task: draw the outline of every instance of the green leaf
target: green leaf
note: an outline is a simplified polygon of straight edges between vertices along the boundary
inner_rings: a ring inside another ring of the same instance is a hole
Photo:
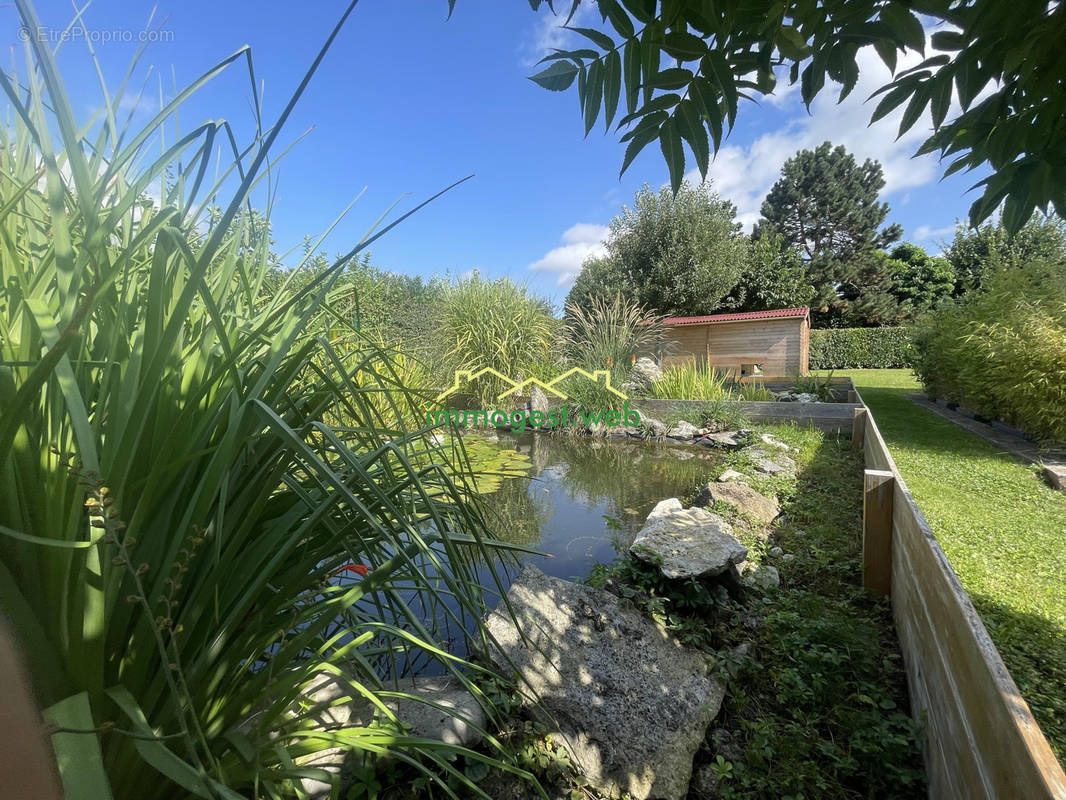
[[[528,78],[543,88],[552,91],[564,91],[572,85],[579,71],[579,67],[569,62],[557,61],[541,72]]]
[[[685,31],[671,31],[666,34],[663,44],[663,48],[669,55],[682,61],[696,60],[703,57],[708,49],[707,43],[699,37]]]
[[[659,70],[660,60],[660,49],[662,32],[657,22],[647,24],[641,39],[641,68],[643,77],[644,99],[646,103],[651,99],[655,85],[655,77]]]
[[[953,82],[950,70],[945,69],[931,79],[932,87],[931,115],[934,130],[939,128],[945,119],[952,100],[953,90]]]
[[[686,99],[679,104],[675,115],[680,133],[691,148],[702,177],[706,179],[709,162],[709,153],[708,134],[701,115],[695,102],[690,99]]]
[[[606,51],[613,49],[615,46],[614,42],[610,37],[603,33],[594,29],[582,27],[567,27],[566,29],[576,32],[587,38],[597,45],[601,50]]]
[[[944,51],[959,51],[964,49],[966,45],[966,38],[961,32],[955,31],[939,31],[932,34],[930,38],[930,43],[935,50]]]
[[[719,90],[725,102],[726,108],[726,115],[729,121],[729,127],[732,128],[736,118],[738,103],[738,90],[736,86],[734,74],[724,56],[718,50],[711,50],[702,62],[704,75],[712,80]]]
[[[668,68],[658,72],[655,77],[653,82],[654,88],[667,89],[681,89],[688,85],[693,79],[693,74],[690,70],[679,68]]]
[[[110,800],[112,794],[108,777],[104,765],[97,733],[71,733],[59,732],[50,736],[66,800]],[[92,731],[96,726],[86,691],[66,698],[44,710],[42,715],[46,721],[57,728]]]
[[[631,40],[626,43],[624,51],[624,77],[627,113],[632,114],[636,109],[639,96],[641,60],[642,56],[639,41]]]
[[[612,26],[618,34],[624,38],[628,39],[634,35],[634,27],[629,16],[623,8],[614,0],[598,0],[598,6],[602,15],[610,20]]]
[[[675,194],[678,192],[684,175],[685,159],[681,138],[674,118],[670,117],[665,121],[660,129],[659,136],[660,146],[669,170],[672,189]]]
[[[929,99],[930,84],[927,82],[918,85],[909,103],[902,116],[897,136],[901,136],[915,124],[924,111]]]
[[[898,2],[889,2],[881,8],[880,19],[890,27],[902,43],[911,49],[924,53],[925,41],[925,32],[919,19],[909,10]]]
[[[696,104],[696,108],[708,122],[715,153],[719,150],[722,137],[722,116],[720,106],[720,96],[716,86],[705,79],[698,79],[690,85],[689,96]]]
[[[654,99],[640,107],[636,112],[625,117],[620,121],[619,126],[624,127],[639,118],[654,112],[668,110],[680,102],[681,96],[675,93],[666,93],[668,94],[657,95]]]
[[[598,117],[603,96],[604,82],[604,67],[602,61],[593,61],[589,67],[587,81],[585,86],[584,107],[585,136],[590,132]]]
[[[884,39],[878,39],[873,45],[876,52],[891,73],[895,74],[897,63],[898,51],[895,43]]]
[[[870,124],[872,124],[890,113],[907,99],[914,92],[911,83],[898,86],[887,93],[878,104],[871,116]]]
[[[626,9],[639,21],[646,24],[652,23],[655,19],[655,0],[621,0]]]
[[[807,57],[810,53],[810,48],[805,39],[798,29],[791,25],[782,25],[777,32],[775,43],[782,56],[788,59],[797,61]]]
[[[621,91],[622,73],[622,62],[621,57],[617,51],[611,51],[605,58],[604,87],[603,91],[605,118],[605,127],[609,128],[613,121],[617,110]]]
[[[625,154],[619,176],[623,175],[628,167],[644,147],[659,136],[659,125],[662,120],[668,119],[666,112],[659,111],[645,118],[633,132],[632,140],[628,146]]]

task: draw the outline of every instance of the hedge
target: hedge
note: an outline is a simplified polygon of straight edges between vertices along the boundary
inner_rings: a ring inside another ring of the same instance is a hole
[[[912,356],[911,329],[907,327],[817,329],[810,332],[809,367],[815,369],[878,368],[898,368],[910,366]]]

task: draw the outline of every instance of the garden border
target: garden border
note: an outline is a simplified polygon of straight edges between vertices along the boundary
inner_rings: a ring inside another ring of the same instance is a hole
[[[865,476],[863,566],[865,586],[874,593],[890,595],[897,632],[904,657],[913,717],[925,720],[927,733],[922,747],[931,798],[1066,800],[1066,776],[990,637],[977,612],[895,464],[872,415],[856,391],[861,407],[854,411],[853,446],[864,450]]]

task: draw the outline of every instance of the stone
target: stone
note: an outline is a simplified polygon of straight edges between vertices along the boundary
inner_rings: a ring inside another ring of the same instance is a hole
[[[742,473],[732,469],[726,469],[717,479],[718,482],[740,481],[745,480],[747,476]]]
[[[654,383],[662,379],[663,373],[658,364],[652,359],[648,357],[642,357],[635,362],[626,381],[623,385],[623,390],[633,394],[643,395],[648,393]]]
[[[772,476],[784,473],[794,473],[796,468],[795,461],[787,455],[781,454],[776,454],[771,458],[768,453],[760,448],[752,448],[746,451],[756,470],[764,474]]]
[[[795,557],[795,555],[791,553],[784,553],[782,556],[782,560],[786,562],[792,561]]]
[[[778,546],[770,548],[769,553],[773,556],[778,557],[782,556],[784,552],[782,548]]]
[[[530,392],[529,410],[547,413],[550,409],[550,404],[547,395],[542,389],[534,384]]]
[[[743,582],[747,585],[757,589],[765,591],[771,589],[777,589],[780,585],[780,575],[778,570],[774,567],[770,565],[758,565],[750,568],[743,577]]]
[[[803,403],[818,402],[818,395],[811,393],[793,393],[792,398],[795,402]]]
[[[780,514],[780,507],[774,499],[767,497],[744,483],[732,483],[710,482],[705,486],[704,493],[709,496],[711,502],[721,502],[733,506],[741,513],[750,517],[763,525],[768,525]]]
[[[699,800],[716,800],[719,796],[720,779],[710,764],[704,764],[695,771],[691,786],[693,795]]]
[[[771,434],[761,434],[760,439],[766,445],[788,452],[794,449],[777,439]]]
[[[410,735],[442,741],[450,745],[473,746],[480,742],[487,722],[485,710],[457,677],[448,675],[437,677],[421,677],[401,682],[398,690],[411,694],[412,698],[392,698],[385,700],[385,704],[399,720],[410,725]],[[306,700],[321,708],[315,712],[316,727],[326,730],[348,727],[368,727],[378,718],[390,725],[376,708],[342,678],[329,672],[318,674],[304,692]],[[351,748],[339,747],[318,752],[306,760],[300,760],[300,766],[319,768],[339,776],[342,789],[340,797],[345,797],[346,769]],[[312,778],[303,778],[302,786],[312,800],[320,800],[330,796],[331,784]]]
[[[686,441],[698,437],[698,429],[691,423],[681,419],[674,427],[669,430],[667,435],[671,438]]]
[[[706,446],[718,449],[733,450],[739,449],[745,445],[748,439],[748,431],[726,431],[715,433],[710,433],[700,438],[699,443]]]
[[[1066,492],[1066,464],[1051,464],[1043,467],[1042,473],[1049,485],[1060,491]]]
[[[732,526],[720,516],[698,507],[684,509],[675,497],[659,503],[649,516],[630,548],[630,553],[641,560],[657,563],[663,576],[672,579],[715,576],[724,572],[731,566],[746,559],[748,549],[733,536]]]
[[[514,610],[513,619],[502,601],[486,622],[495,644],[488,654],[500,670],[517,672],[522,696],[531,709],[552,731],[553,740],[565,747],[572,761],[598,791],[613,797],[627,792],[635,799],[682,800],[688,792],[694,757],[723,702],[725,687],[710,675],[704,654],[679,642],[660,624],[627,606],[606,591],[547,576],[534,566],[526,566],[508,591],[507,601]]]
[[[661,437],[666,435],[668,429],[666,425],[653,417],[641,415],[641,426],[647,431],[649,436],[654,437]]]

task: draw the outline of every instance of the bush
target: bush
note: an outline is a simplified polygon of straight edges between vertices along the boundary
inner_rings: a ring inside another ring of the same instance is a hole
[[[971,293],[956,305],[943,308],[927,319],[916,333],[914,368],[929,394],[950,399],[979,414],[1005,421],[1041,439],[1066,440],[1066,278],[1060,268],[1038,261],[1023,267],[1005,269],[986,279],[986,291]]]
[[[912,359],[911,329],[907,327],[885,327],[881,328],[848,328],[812,330],[810,334],[810,369],[876,368],[880,369],[909,367]]]

